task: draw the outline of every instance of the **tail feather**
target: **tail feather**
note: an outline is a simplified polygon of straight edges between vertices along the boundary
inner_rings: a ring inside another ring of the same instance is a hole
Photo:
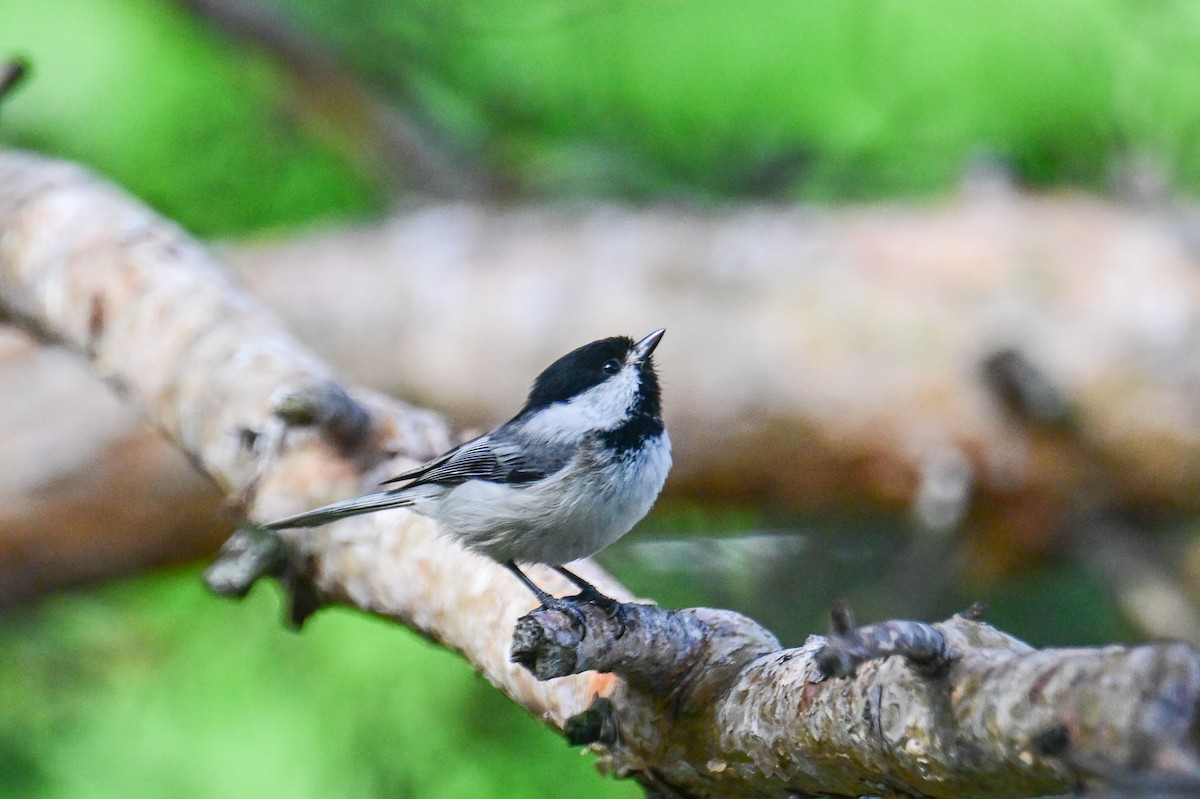
[[[331,504],[309,511],[261,525],[263,528],[271,530],[316,527],[349,517],[386,509],[405,507],[412,504],[412,499],[394,491],[371,494]]]

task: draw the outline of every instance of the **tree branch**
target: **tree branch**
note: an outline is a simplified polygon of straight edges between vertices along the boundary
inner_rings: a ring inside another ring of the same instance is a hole
[[[1037,651],[973,619],[957,617],[940,624],[887,623],[857,630],[846,613],[839,614],[834,639],[815,636],[800,648],[783,650],[769,632],[737,613],[707,609],[669,611],[647,604],[626,604],[613,614],[585,605],[582,625],[553,610],[530,612],[531,598],[504,570],[438,537],[428,520],[399,510],[350,519],[320,530],[265,536],[253,526],[234,538],[206,577],[224,593],[241,593],[260,575],[274,574],[288,587],[296,624],[323,603],[343,602],[396,620],[461,653],[495,685],[535,715],[602,751],[604,765],[618,775],[635,777],[658,796],[775,797],[818,794],[952,797],[1014,797],[1060,792],[1087,780],[1133,775],[1146,781],[1196,779],[1200,654],[1185,644]],[[274,318],[230,284],[206,251],[122,193],[71,166],[17,153],[0,153],[0,307],[27,329],[82,354],[205,471],[250,519],[273,518],[361,491],[382,476],[443,449],[452,439],[444,422],[432,414],[336,381],[327,368],[288,338]],[[586,561],[577,569],[605,592],[627,601],[628,593]],[[535,579],[564,593],[571,588],[547,570]]]
[[[518,621],[513,656],[544,680],[598,668],[624,678],[605,704],[606,724],[591,727],[621,742],[614,764],[651,763],[656,781],[705,796],[753,796],[829,794],[990,798],[1058,793],[1075,784],[1152,785],[1167,778],[1200,789],[1196,710],[1200,697],[1200,656],[1187,644],[1039,651],[978,621],[976,609],[937,625],[893,621],[861,629],[845,628],[831,639],[813,635],[801,648],[782,650],[772,635],[737,613],[707,609],[668,611],[651,605],[625,605],[617,618],[587,607],[585,632],[565,612],[538,610]]]
[[[321,432],[340,426],[339,419],[315,426],[294,409],[295,399],[332,383],[331,373],[285,334],[272,315],[230,284],[210,256],[179,230],[114,188],[75,167],[25,154],[0,152],[0,304],[13,320],[46,340],[61,343],[84,356],[213,479],[232,502],[251,518],[275,518],[354,493],[388,473],[435,454],[451,444],[450,430],[440,417],[366,391],[338,389],[370,419],[370,432],[347,451],[345,440]],[[465,654],[491,681],[538,716],[557,724],[584,708],[605,681],[589,677],[541,685],[507,660],[507,640],[497,638],[532,603],[504,570],[436,538],[430,522],[411,514],[379,514],[314,534],[296,533],[286,537],[293,605],[308,611],[313,599],[345,602],[398,620]],[[548,575],[539,575],[546,586],[566,587]],[[602,588],[610,581],[596,574]]]

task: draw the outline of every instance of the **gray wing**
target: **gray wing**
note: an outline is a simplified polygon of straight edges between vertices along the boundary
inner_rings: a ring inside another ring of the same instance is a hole
[[[505,426],[492,433],[474,439],[413,470],[389,479],[384,483],[404,482],[408,484],[393,489],[339,502],[262,525],[265,529],[281,529],[318,526],[340,519],[380,510],[410,506],[415,502],[411,488],[422,485],[454,486],[473,479],[518,485],[541,479],[562,469],[573,455],[575,448],[570,446],[557,447],[540,444],[531,452]]]
[[[481,480],[500,483],[519,484],[541,479],[560,470],[571,457],[573,448],[537,446],[536,452],[531,452],[502,427],[494,432],[474,439],[415,469],[386,480],[383,484],[409,482],[404,488],[422,484],[456,485],[469,480]]]

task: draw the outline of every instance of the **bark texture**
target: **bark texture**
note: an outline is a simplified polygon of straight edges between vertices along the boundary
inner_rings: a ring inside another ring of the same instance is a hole
[[[937,625],[893,621],[832,637],[813,636],[802,647],[783,650],[770,633],[738,614],[705,608],[670,611],[647,605],[626,605],[619,621],[592,610],[585,635],[564,612],[539,610],[519,621],[514,642],[515,656],[546,679],[590,669],[610,671],[624,678],[599,712],[616,715],[602,729],[616,753],[609,760],[620,772],[645,766],[664,795],[686,785],[685,795],[743,797],[807,795],[961,797],[1035,796],[1119,780],[1136,796],[1138,784],[1155,784],[1171,774],[1180,790],[1200,790],[1196,709],[1200,698],[1200,656],[1188,645],[1036,650],[964,613]],[[847,650],[855,664],[845,674],[829,670],[829,663],[846,662]]]
[[[538,717],[601,749],[606,766],[664,796],[780,797],[822,793],[945,797],[1026,796],[1063,791],[1080,781],[1119,774],[1194,780],[1197,775],[1196,709],[1200,691],[1200,655],[1186,644],[1038,652],[970,618],[930,626],[899,623],[857,631],[842,613],[833,639],[814,638],[798,649],[782,650],[772,634],[737,613],[709,609],[669,610],[629,603],[613,614],[585,604],[582,623],[561,611],[531,611],[528,593],[502,569],[439,539],[427,520],[396,510],[275,537],[249,526],[234,536],[207,575],[211,586],[236,595],[262,574],[276,574],[290,587],[296,623],[326,602],[342,602],[397,620],[460,652],[494,684]],[[354,493],[450,444],[452,435],[440,417],[335,380],[330,371],[287,336],[273,316],[233,286],[205,250],[126,196],[74,167],[19,153],[0,153],[0,309],[24,328],[82,354],[213,480],[237,511],[253,519],[274,518]],[[581,563],[580,574],[619,599],[628,594],[591,564]],[[534,578],[563,594],[569,587],[546,571]]]

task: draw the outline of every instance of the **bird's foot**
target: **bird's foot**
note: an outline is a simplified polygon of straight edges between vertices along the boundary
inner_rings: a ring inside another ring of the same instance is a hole
[[[543,609],[561,612],[568,616],[572,621],[578,625],[582,632],[581,637],[586,637],[588,627],[586,619],[579,607],[575,597],[557,597],[550,595],[545,595],[541,600],[541,608]]]
[[[543,609],[561,611],[579,625],[585,637],[588,628],[584,614],[580,608],[581,604],[590,604],[602,610],[609,620],[616,622],[616,637],[623,637],[627,629],[623,612],[624,604],[604,594],[589,582],[563,567],[559,566],[552,567],[579,587],[580,591],[574,595],[560,598],[549,594],[531,581],[512,560],[502,563],[535,595]]]
[[[593,586],[589,585],[578,593],[568,598],[576,602],[591,604],[605,611],[610,618],[617,614],[620,610],[622,603],[602,593]]]
[[[614,621],[616,628],[614,637],[619,638],[624,636],[627,630],[624,613],[624,603],[606,595],[589,586],[578,593],[565,599],[570,602],[591,604],[604,612],[609,620]]]
[[[553,566],[553,568],[580,588],[580,592],[570,598],[578,602],[593,604],[606,612],[611,619],[620,611],[622,603],[602,593],[594,585],[562,566]]]

